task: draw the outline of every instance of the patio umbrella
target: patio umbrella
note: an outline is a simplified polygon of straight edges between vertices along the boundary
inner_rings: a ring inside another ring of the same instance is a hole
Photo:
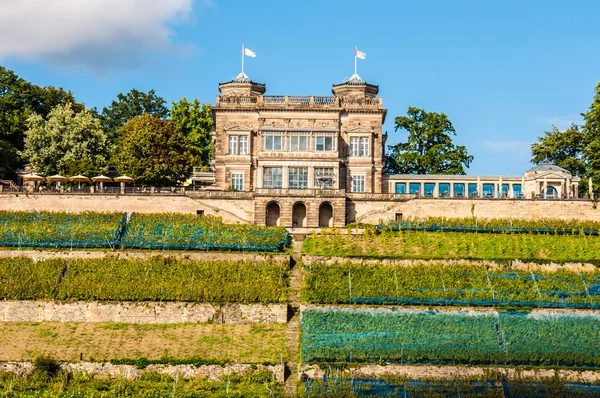
[[[81,182],[90,182],[90,179],[87,177],[82,175],[79,175],[75,176],[69,177],[69,181],[74,182],[78,182],[78,188],[80,191],[80,186]]]
[[[91,180],[95,183],[99,182],[100,184],[100,189],[102,192],[103,188],[103,183],[106,182],[111,182],[113,181],[112,178],[102,175],[94,177],[91,178]]]
[[[22,176],[24,181],[28,181],[39,182],[45,181],[45,178],[36,174],[32,173],[30,173]]]
[[[121,193],[124,193],[125,187],[125,183],[133,183],[135,180],[133,178],[126,176],[118,176],[120,177],[115,177],[114,180],[116,182],[120,182],[121,188]]]
[[[54,175],[46,178],[46,181],[51,182],[56,182],[56,188],[58,191],[58,188],[61,182],[68,182],[68,178],[65,177],[60,175]]]
[[[126,176],[118,176],[120,177],[115,177],[114,180],[115,182],[128,183],[133,183],[135,180],[133,178]]]

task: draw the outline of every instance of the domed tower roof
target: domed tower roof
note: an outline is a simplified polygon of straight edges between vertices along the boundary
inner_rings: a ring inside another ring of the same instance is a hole
[[[536,174],[552,172],[559,173],[568,174],[572,174],[567,170],[558,166],[551,162],[543,161],[537,165],[527,170],[524,174]]]

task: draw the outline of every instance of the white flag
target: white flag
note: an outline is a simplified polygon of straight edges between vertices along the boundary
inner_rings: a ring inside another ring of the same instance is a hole
[[[359,58],[363,60],[367,59],[366,58],[366,53],[363,52],[355,48],[355,57]]]
[[[243,49],[243,54],[247,56],[254,57],[256,57],[256,53],[255,53],[251,50],[245,47]]]

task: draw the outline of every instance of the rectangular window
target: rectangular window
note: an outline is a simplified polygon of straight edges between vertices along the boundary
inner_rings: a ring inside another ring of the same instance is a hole
[[[468,193],[469,197],[477,197],[479,196],[477,184],[475,183],[469,183],[468,186]]]
[[[465,195],[465,184],[463,183],[455,183],[454,186],[454,197],[464,197]]]
[[[434,195],[435,187],[435,183],[424,183],[424,196],[427,197],[433,197]]]
[[[282,188],[283,175],[282,171],[283,169],[279,167],[265,167],[263,170],[263,188]]]
[[[406,183],[404,183],[396,182],[395,185],[394,193],[399,194],[405,194],[406,192]]]
[[[365,175],[355,175],[353,176],[352,177],[352,192],[365,192]]]
[[[266,150],[282,150],[283,148],[283,144],[282,146],[283,141],[282,136],[272,136],[268,135],[270,136],[264,136],[263,139],[263,149]]]
[[[450,184],[448,183],[439,183],[438,186],[439,192],[438,190],[438,195],[441,197],[449,197],[450,193]]]
[[[334,168],[314,168],[314,180],[315,178],[314,184],[315,188],[320,189],[332,189],[335,187]]]
[[[367,157],[365,156],[369,156],[369,138],[361,138],[360,141],[360,156]]]
[[[240,136],[239,139],[239,154],[242,155],[247,155],[248,153],[248,136]]]
[[[509,184],[502,184],[501,189],[501,195],[499,195],[503,198],[508,198],[509,196]]]
[[[415,195],[417,195],[422,194],[421,189],[421,183],[410,183],[409,186],[409,193]]]
[[[358,156],[359,152],[359,139],[355,137],[351,137],[350,142],[350,155],[353,156]]]
[[[524,196],[522,192],[522,185],[520,184],[513,184],[512,189],[513,187],[513,197],[516,198],[523,198]]]
[[[229,154],[234,155],[238,154],[238,136],[229,136]]]
[[[231,189],[239,191],[243,191],[244,187],[244,174],[242,173],[233,172],[231,175]]]
[[[318,151],[332,151],[335,149],[334,146],[334,137],[316,137],[315,142],[315,150]]]
[[[495,185],[496,184],[492,184],[486,183],[488,184],[483,184],[483,197],[492,198],[494,197]]]
[[[303,168],[289,167],[289,188],[304,189],[308,188],[308,168]]]
[[[308,137],[306,136],[292,136],[288,139],[290,139],[290,150],[293,151],[307,151],[308,149]]]

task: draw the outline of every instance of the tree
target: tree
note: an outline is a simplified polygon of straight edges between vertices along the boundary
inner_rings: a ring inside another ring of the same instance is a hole
[[[71,103],[74,111],[79,112],[85,109],[83,105],[76,103],[75,99],[70,91],[66,91],[61,88],[47,87],[41,87],[26,81],[18,76],[12,71],[0,66],[0,142],[3,158],[0,162],[0,176],[15,178],[14,170],[24,165],[29,160],[20,156],[24,148],[24,139],[27,128],[27,120],[33,114],[37,114],[45,118],[56,105]]]
[[[210,165],[212,145],[210,133],[216,128],[212,117],[211,104],[201,104],[196,98],[193,102],[189,102],[185,97],[178,102],[173,102],[171,109],[171,119],[176,129],[184,135],[187,139],[190,152],[193,157],[193,165],[197,167],[207,167]]]
[[[532,144],[532,157],[531,162],[535,164],[545,161],[550,161],[558,166],[566,169],[574,175],[583,176],[586,172],[586,165],[582,154],[585,144],[585,135],[578,125],[573,123],[569,128],[564,131],[560,131],[557,127],[553,126],[552,131],[545,131],[543,136],[538,138],[539,142]]]
[[[70,175],[81,174],[88,175],[100,173],[106,165],[108,146],[107,137],[101,129],[98,121],[93,119],[91,113],[86,110],[76,113],[71,104],[56,106],[48,115],[46,119],[37,114],[32,114],[27,120],[28,129],[25,134],[25,139],[23,155],[30,160],[36,172],[47,175],[56,174],[65,174]]]
[[[457,146],[452,143],[452,135],[456,136],[456,131],[446,115],[433,112],[428,112],[415,107],[408,107],[407,116],[400,116],[395,118],[395,130],[403,129],[408,131],[407,141],[389,147],[390,153],[386,157],[386,168],[389,173],[400,174],[465,174],[464,166],[468,168],[474,157],[469,155],[465,146]]]
[[[586,165],[587,171],[584,177],[592,177],[594,191],[600,190],[600,82],[596,86],[594,99],[587,112],[582,114],[584,121],[582,128],[583,133],[585,137],[585,143],[582,152]]]
[[[171,120],[163,120],[147,114],[131,119],[124,125],[118,129],[118,138],[112,161],[122,174],[135,178],[138,183],[151,185],[162,186],[174,185],[190,177],[192,172],[193,158],[189,151],[187,140],[175,127]]]
[[[133,89],[125,95],[121,93],[117,96],[118,100],[112,102],[110,106],[103,108],[102,114],[98,116],[103,129],[113,144],[117,134],[118,128],[126,124],[128,121],[145,113],[160,119],[165,119],[169,117],[169,110],[166,106],[166,101],[161,97],[157,96],[154,90],[151,90],[147,93]]]

